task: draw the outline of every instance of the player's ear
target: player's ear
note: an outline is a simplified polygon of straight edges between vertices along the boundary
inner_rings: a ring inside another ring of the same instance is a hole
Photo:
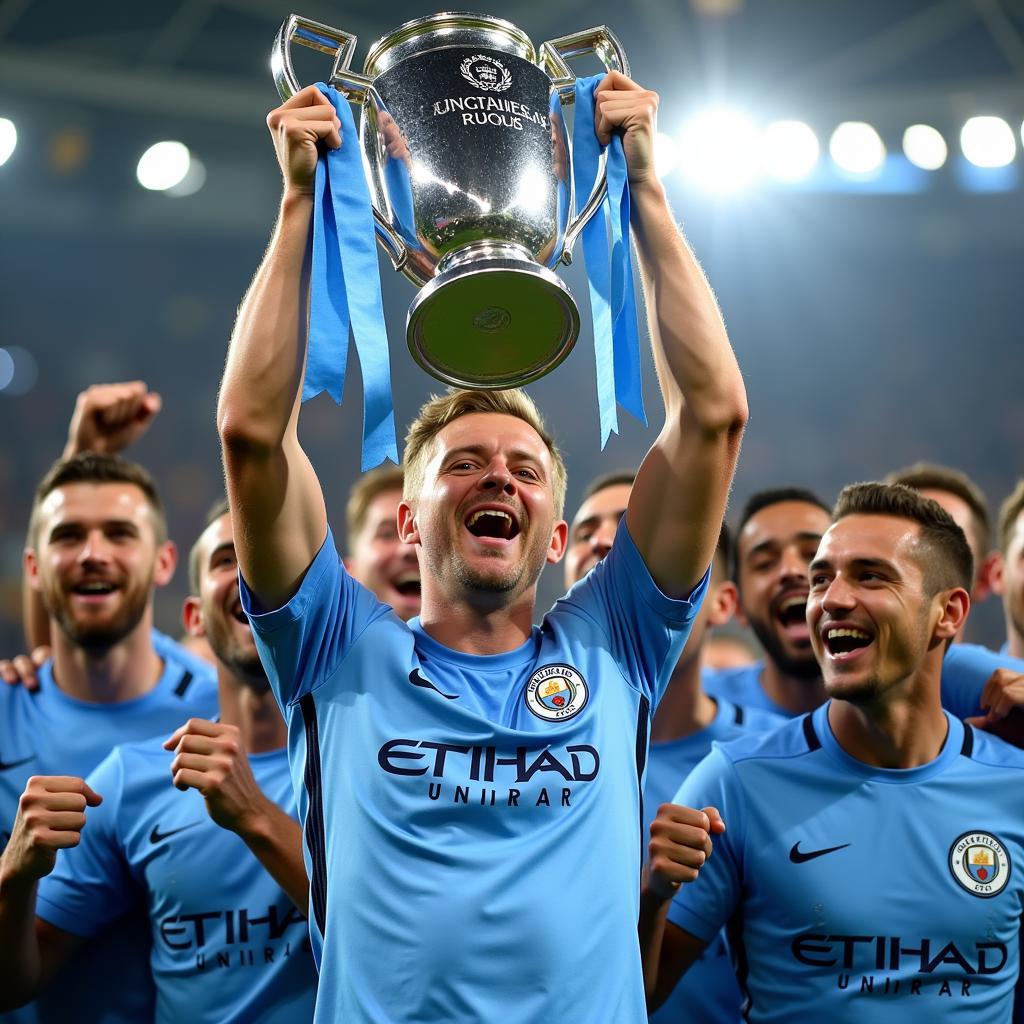
[[[417,516],[411,504],[407,500],[403,499],[398,506],[397,523],[399,536],[404,544],[417,544],[420,540]]]
[[[933,635],[940,640],[945,640],[956,636],[966,620],[970,607],[970,597],[965,589],[959,587],[940,593],[936,597],[940,607],[939,616],[933,631]]]
[[[41,590],[38,555],[33,547],[26,547],[23,552],[23,565],[25,576],[32,589],[37,592]]]
[[[174,542],[167,540],[158,547],[155,560],[153,581],[155,586],[165,586],[172,580],[178,561],[178,551]]]
[[[995,551],[990,554],[983,564],[976,587],[976,600],[982,600],[991,593],[1000,596],[1004,596],[1004,581],[1003,577],[1004,561],[1001,552]]]
[[[566,551],[568,536],[568,524],[565,520],[560,520],[555,523],[547,554],[547,562],[550,564],[556,564],[561,561]]]
[[[183,604],[182,617],[184,629],[189,636],[196,637],[205,637],[205,631],[199,598],[195,596],[187,596]]]
[[[711,598],[712,602],[708,618],[708,624],[712,626],[722,626],[729,622],[737,612],[738,604],[738,592],[734,582],[726,580],[714,588]]]

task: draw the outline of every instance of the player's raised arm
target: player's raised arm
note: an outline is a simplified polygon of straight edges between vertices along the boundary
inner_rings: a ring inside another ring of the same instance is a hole
[[[326,535],[326,516],[320,484],[298,440],[297,423],[306,348],[309,270],[308,257],[316,163],[321,147],[337,148],[341,144],[339,123],[332,104],[314,87],[308,87],[271,112],[267,120],[285,181],[278,219],[267,253],[239,310],[220,393],[218,419],[239,564],[244,578],[264,608],[278,607],[293,594]]]
[[[606,142],[614,130],[622,132],[630,185],[631,220],[639,256],[655,363],[664,400],[665,423],[640,469],[630,499],[627,518],[629,531],[659,587],[671,596],[685,596],[700,579],[713,556],[747,416],[746,392],[717,304],[703,273],[677,226],[655,172],[653,145],[658,97],[615,71],[600,84],[595,96],[597,136]]]

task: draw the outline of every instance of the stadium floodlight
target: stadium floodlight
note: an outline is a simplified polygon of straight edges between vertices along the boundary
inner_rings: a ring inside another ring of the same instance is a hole
[[[876,129],[867,122],[842,122],[832,134],[829,145],[829,151],[832,159],[838,167],[851,174],[867,176],[880,170],[885,160],[886,150],[883,142]]]
[[[1014,159],[1016,148],[1016,141],[1012,130],[1007,122],[1001,118],[992,116],[977,116],[967,120],[963,126],[960,136],[961,148],[965,157],[974,165],[985,168],[994,168],[1006,166]]]
[[[8,119],[0,117],[0,166],[6,163],[15,150],[17,143],[17,130],[15,124]]]
[[[937,170],[945,164],[948,153],[948,148],[944,138],[938,130],[931,126],[923,124],[916,124],[908,127],[903,136],[903,152],[907,159],[916,166],[925,170]]]
[[[804,121],[784,120],[771,123],[764,130],[761,141],[761,156],[763,169],[769,175],[779,181],[790,183],[798,182],[808,177],[814,169],[820,156],[820,144],[814,131]]]
[[[697,115],[683,129],[680,135],[679,154],[681,168],[691,180],[706,190],[721,193],[737,192],[752,184],[760,174],[759,147],[759,132],[750,118],[738,111],[717,107]]]
[[[137,168],[137,177],[141,187],[154,191],[167,191],[182,182],[188,174],[191,163],[191,155],[188,148],[182,142],[172,141],[161,141],[149,147],[140,158]]]
[[[654,142],[655,168],[658,178],[662,179],[669,175],[677,166],[679,162],[678,148],[675,141],[671,136],[657,131]]]

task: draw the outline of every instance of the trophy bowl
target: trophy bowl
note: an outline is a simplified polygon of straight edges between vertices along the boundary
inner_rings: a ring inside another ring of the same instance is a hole
[[[283,100],[300,90],[290,61],[293,42],[333,55],[335,61],[328,81],[361,111],[359,138],[378,238],[395,266],[419,287],[407,317],[407,343],[415,361],[437,379],[458,387],[484,389],[516,388],[539,378],[564,361],[579,335],[580,318],[575,299],[552,268],[571,261],[572,244],[605,195],[604,160],[592,191],[575,218],[570,146],[562,106],[574,100],[575,77],[566,59],[594,53],[606,67],[628,73],[628,64],[616,37],[604,26],[547,41],[538,50],[519,28],[499,18],[466,13],[444,13],[409,21],[372,44],[360,75],[349,69],[357,37],[292,14],[280,28],[270,62]]]

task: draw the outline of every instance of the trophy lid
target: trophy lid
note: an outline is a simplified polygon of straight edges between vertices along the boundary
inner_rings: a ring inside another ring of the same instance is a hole
[[[372,78],[384,72],[403,59],[431,49],[454,46],[479,47],[506,52],[536,63],[536,51],[529,37],[512,23],[496,17],[465,12],[444,12],[438,14],[408,21],[377,41],[371,46],[364,65],[364,74]]]

